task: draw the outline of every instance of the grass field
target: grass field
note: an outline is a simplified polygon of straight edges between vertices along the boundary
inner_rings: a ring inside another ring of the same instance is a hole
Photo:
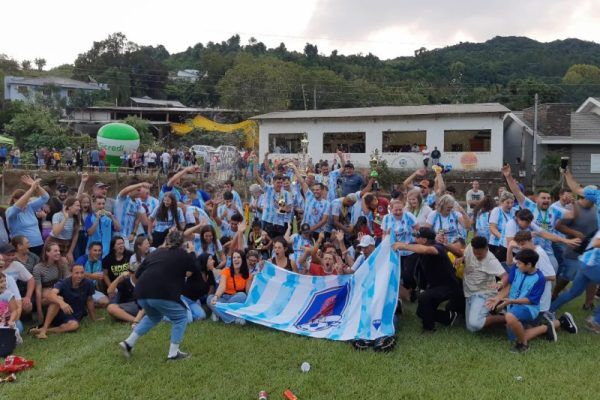
[[[50,337],[45,342],[29,338],[15,353],[36,360],[36,368],[19,374],[17,383],[0,385],[0,399],[252,399],[256,399],[260,390],[268,390],[271,399],[282,399],[283,390],[290,388],[300,399],[416,399],[598,399],[600,391],[599,369],[600,337],[581,329],[578,335],[559,334],[559,342],[533,341],[529,353],[513,354],[508,351],[509,345],[501,329],[474,335],[464,330],[462,321],[452,328],[441,328],[434,334],[422,334],[414,305],[407,305],[401,320],[396,351],[389,354],[355,351],[349,344],[301,337],[256,326],[229,326],[208,321],[193,324],[187,331],[182,349],[193,354],[192,358],[177,362],[165,362],[168,345],[169,325],[163,324],[139,341],[131,360],[124,360],[116,344],[129,334],[128,326],[107,320],[95,323],[85,322],[78,333]],[[579,299],[569,305],[581,328],[586,313],[578,310],[583,301]],[[304,360],[312,364],[310,372],[302,373],[299,367]]]

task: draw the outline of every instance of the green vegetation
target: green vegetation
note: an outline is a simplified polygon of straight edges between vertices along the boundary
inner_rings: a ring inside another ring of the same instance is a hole
[[[271,399],[281,399],[283,390],[290,388],[300,399],[504,399],[564,398],[583,399],[596,398],[600,385],[597,376],[597,361],[600,356],[599,336],[584,331],[575,336],[560,332],[557,344],[536,339],[527,354],[511,354],[503,329],[477,334],[467,333],[460,320],[453,328],[440,328],[434,334],[422,334],[413,304],[401,319],[397,347],[390,355],[355,351],[349,344],[301,337],[256,326],[227,326],[209,321],[196,323],[189,327],[182,348],[193,353],[192,359],[171,363],[165,361],[168,348],[169,326],[164,324],[139,341],[131,361],[124,360],[116,344],[128,335],[129,327],[106,320],[97,323],[85,322],[80,332],[50,337],[45,342],[28,338],[17,354],[36,360],[36,367],[19,375],[16,383],[3,385],[0,390],[4,399],[156,399],[160,398],[199,399],[256,399],[260,390],[268,390]],[[585,313],[580,311],[581,299],[568,306],[582,326]],[[311,364],[310,372],[302,373],[299,367],[304,360]]]

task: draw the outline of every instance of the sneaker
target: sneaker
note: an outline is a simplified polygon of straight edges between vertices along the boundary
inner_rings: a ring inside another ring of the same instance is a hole
[[[549,316],[543,314],[542,318],[542,322],[547,328],[546,334],[546,339],[551,342],[556,342],[557,340],[557,335],[555,327],[553,321]]]
[[[458,313],[455,311],[449,311],[450,316],[448,326],[453,326],[458,317]]]
[[[593,333],[600,334],[600,324],[596,323],[593,318],[594,317],[588,317],[586,320],[586,329]]]
[[[119,343],[119,347],[121,348],[123,354],[126,358],[130,358],[131,357],[133,348],[125,341],[123,341]]]
[[[577,334],[578,332],[578,328],[576,324],[575,323],[573,316],[569,312],[565,312],[559,319],[559,321],[561,325],[561,329],[562,329],[572,334]]]
[[[529,350],[529,346],[528,345],[517,342],[515,342],[515,344],[510,350],[511,353],[523,353],[528,351]]]
[[[242,325],[242,326],[246,324],[246,320],[241,318],[235,318],[234,323],[238,325]]]
[[[186,353],[184,352],[178,351],[176,355],[171,357],[168,357],[167,360],[170,361],[180,360],[189,358],[191,355],[190,353]]]
[[[587,311],[593,311],[595,307],[594,304],[583,304],[582,309],[582,310]]]

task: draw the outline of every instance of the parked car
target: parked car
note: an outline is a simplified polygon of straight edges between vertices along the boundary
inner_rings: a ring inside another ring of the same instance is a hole
[[[214,147],[206,145],[194,145],[190,147],[197,157],[203,157],[206,161],[212,155],[219,152]]]

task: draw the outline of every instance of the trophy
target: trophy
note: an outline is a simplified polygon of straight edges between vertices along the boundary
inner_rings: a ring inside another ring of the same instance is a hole
[[[569,161],[569,157],[561,157],[561,164],[560,168],[563,173],[567,169]]]
[[[288,212],[285,210],[286,204],[285,197],[282,193],[277,201],[278,209],[277,213],[278,212],[280,214],[285,214]]]
[[[380,190],[380,186],[378,180],[377,182],[378,174],[377,169],[381,161],[381,156],[379,153],[378,149],[375,149],[371,155],[369,163],[371,168],[370,177],[375,179],[372,186],[373,191],[378,191]]]

